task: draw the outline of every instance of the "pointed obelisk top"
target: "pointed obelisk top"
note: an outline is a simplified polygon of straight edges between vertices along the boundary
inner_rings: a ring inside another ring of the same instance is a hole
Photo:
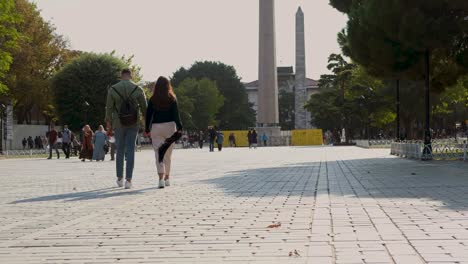
[[[301,14],[303,15],[304,14],[301,7],[299,5],[297,12],[298,15]]]

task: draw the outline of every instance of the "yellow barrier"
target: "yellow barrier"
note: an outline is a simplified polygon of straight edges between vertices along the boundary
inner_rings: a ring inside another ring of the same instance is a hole
[[[322,145],[323,143],[322,129],[309,129],[307,130],[293,130],[292,133],[292,146],[305,146],[318,145]]]
[[[230,143],[229,142],[229,137],[231,133],[233,133],[235,137],[236,146],[239,147],[248,147],[248,139],[247,137],[248,131],[242,131],[239,130],[235,131],[223,131],[224,136],[223,147],[229,147]]]
[[[305,146],[322,145],[323,141],[322,130],[320,129],[310,129],[306,130],[293,130],[292,133],[291,146]],[[223,147],[229,147],[229,136],[232,132],[234,134],[237,147],[248,147],[248,139],[247,137],[248,131],[244,130],[237,130],[233,131],[223,131],[224,136]]]

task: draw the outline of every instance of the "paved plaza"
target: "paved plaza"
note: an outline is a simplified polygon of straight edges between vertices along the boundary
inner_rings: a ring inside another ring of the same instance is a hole
[[[226,149],[222,152],[210,153],[206,150],[178,150],[174,153],[172,186],[162,190],[157,188],[153,151],[138,152],[133,190],[124,190],[114,186],[114,162],[94,163],[83,163],[76,159],[66,160],[49,160],[37,159],[0,161],[0,264],[55,263],[345,263],[468,263],[468,164],[461,162],[422,162],[395,158],[389,155],[389,150],[370,150],[353,147],[285,147],[281,148],[241,149]]]

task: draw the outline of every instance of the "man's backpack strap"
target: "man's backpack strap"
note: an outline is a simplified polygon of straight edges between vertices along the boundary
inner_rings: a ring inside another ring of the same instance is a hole
[[[134,92],[140,87],[136,86],[135,87],[130,94],[129,97],[131,97]]]
[[[122,100],[124,100],[123,96],[116,90],[118,89],[114,89],[116,88],[112,86],[112,88]]]

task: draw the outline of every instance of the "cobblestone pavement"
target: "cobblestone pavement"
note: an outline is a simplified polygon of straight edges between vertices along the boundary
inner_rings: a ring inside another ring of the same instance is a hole
[[[114,162],[84,163],[77,160],[0,160],[0,264],[22,263],[325,263],[468,263],[468,164],[461,162],[421,162],[394,158],[388,155],[389,150],[367,150],[353,147],[317,148],[291,148],[227,149],[220,153],[210,153],[205,150],[177,150],[174,154],[174,172],[172,186],[161,190],[157,188],[153,151],[138,152],[133,190],[125,190],[114,187]]]

